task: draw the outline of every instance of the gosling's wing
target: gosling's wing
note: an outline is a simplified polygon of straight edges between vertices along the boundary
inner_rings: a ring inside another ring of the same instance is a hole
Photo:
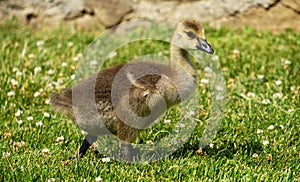
[[[64,90],[63,93],[59,94],[55,92],[51,94],[51,102],[52,108],[56,111],[60,113],[70,115],[68,116],[73,116],[73,112],[72,108],[73,106],[82,107],[88,106],[90,102],[100,101],[109,102],[111,93],[111,87],[113,80],[115,76],[122,67],[124,65],[117,65],[112,67],[105,69],[93,75],[74,86],[74,87]]]

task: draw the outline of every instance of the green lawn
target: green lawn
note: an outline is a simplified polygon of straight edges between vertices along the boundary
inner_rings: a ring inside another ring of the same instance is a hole
[[[172,155],[157,162],[141,164],[128,164],[111,160],[107,162],[102,161],[103,156],[95,153],[91,149],[85,157],[79,160],[69,160],[79,147],[84,137],[79,129],[67,118],[51,111],[49,100],[50,93],[54,91],[59,92],[72,85],[72,79],[78,60],[87,47],[102,30],[85,32],[74,29],[60,29],[51,31],[33,30],[19,26],[14,20],[0,26],[0,84],[0,112],[0,181],[82,181],[95,181],[97,177],[105,181],[218,181],[300,181],[300,139],[299,135],[300,117],[300,34],[289,30],[279,35],[273,35],[267,32],[259,32],[246,28],[242,30],[207,28],[207,37],[219,58],[227,84],[227,103],[225,117],[216,136],[209,146],[204,149],[202,154],[195,154],[204,124],[200,121],[197,128],[187,143]],[[150,41],[139,41],[121,48],[116,56],[112,58],[112,63],[124,62],[135,55],[154,54],[160,52],[168,56],[168,45],[161,43],[155,44]],[[162,122],[142,134],[136,142],[140,143],[159,140],[162,136],[159,131],[170,131],[174,123],[167,125]],[[209,89],[201,88],[199,92],[202,104],[199,119],[204,122],[208,116],[209,100]],[[176,112],[170,111],[167,117],[172,120],[176,118]],[[64,140],[57,142],[60,136],[64,136]]]

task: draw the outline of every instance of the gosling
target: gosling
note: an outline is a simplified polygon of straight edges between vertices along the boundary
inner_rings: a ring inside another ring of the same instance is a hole
[[[51,98],[51,103],[54,110],[60,113],[65,114],[75,121],[82,129],[88,133],[81,146],[78,153],[79,157],[83,157],[90,146],[97,140],[97,136],[111,133],[117,136],[121,140],[131,143],[136,139],[141,131],[152,123],[168,108],[180,102],[192,94],[196,86],[196,70],[189,57],[187,50],[199,50],[213,55],[214,51],[206,40],[204,33],[204,29],[199,22],[193,19],[186,19],[178,23],[178,24],[172,37],[170,47],[170,64],[162,64],[154,62],[141,61],[117,65],[104,69],[71,88],[66,90],[62,94],[52,93]],[[124,155],[130,158],[132,147],[124,147]],[[94,104],[98,116],[92,116],[89,110]],[[112,90],[118,90],[118,98],[113,98]],[[119,84],[112,84],[118,77],[123,78]],[[129,83],[130,87],[128,92],[121,87]],[[95,95],[91,98],[90,90]],[[146,71],[150,74],[141,75]],[[134,114],[139,117],[129,117]],[[71,98],[76,94],[76,98]],[[165,103],[166,107],[162,107]],[[151,117],[148,117],[150,113]]]

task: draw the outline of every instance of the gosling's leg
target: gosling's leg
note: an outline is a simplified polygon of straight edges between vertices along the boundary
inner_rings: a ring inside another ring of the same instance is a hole
[[[80,158],[82,158],[85,154],[86,152],[92,144],[96,141],[98,137],[93,135],[87,134],[87,135],[84,140],[81,146],[77,155],[76,156],[70,157],[73,159],[77,157],[78,156]]]
[[[87,135],[82,144],[79,150],[79,154],[78,152],[80,158],[82,158],[85,154],[86,152],[89,148],[98,138],[98,137],[93,135],[87,134]]]
[[[129,162],[133,160],[133,148],[132,144],[128,143],[130,144],[125,144],[121,143],[120,148],[121,146],[121,156],[124,157],[125,160]]]
[[[125,124],[124,122],[120,121],[118,127],[117,135],[119,138],[121,140],[120,143],[120,155],[119,157],[123,158],[125,161],[130,162],[134,160],[135,160],[136,155],[134,153],[134,149],[132,144],[138,136],[140,130]],[[121,141],[125,141],[123,142],[121,142]]]

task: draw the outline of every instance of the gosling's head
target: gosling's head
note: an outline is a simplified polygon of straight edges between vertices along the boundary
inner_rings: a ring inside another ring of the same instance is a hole
[[[212,54],[214,53],[214,51],[206,40],[205,37],[204,29],[199,22],[193,19],[185,19],[179,23],[176,29],[172,39],[172,43],[184,49],[191,50],[200,50],[207,53]]]

